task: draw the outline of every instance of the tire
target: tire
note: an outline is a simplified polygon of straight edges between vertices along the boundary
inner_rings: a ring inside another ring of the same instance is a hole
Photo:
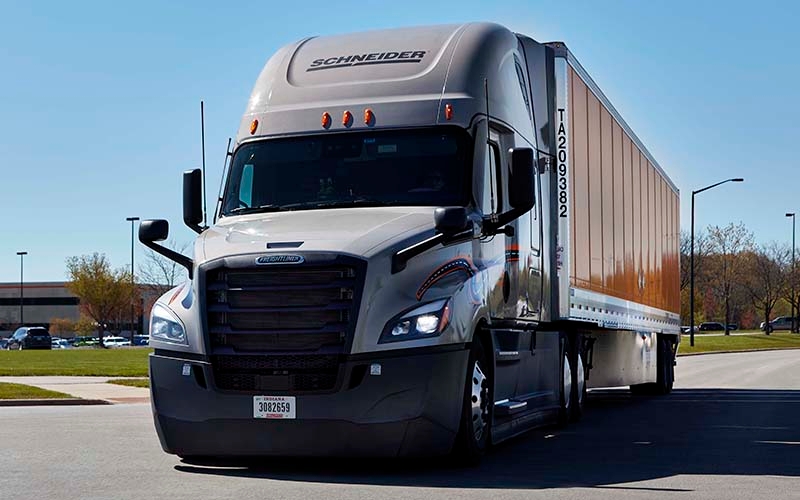
[[[585,355],[583,345],[583,340],[579,334],[574,339],[571,352],[572,364],[572,399],[569,420],[575,422],[579,420],[583,414],[587,391],[586,384],[586,373]]]
[[[656,393],[662,395],[671,394],[674,383],[674,364],[675,358],[672,346],[671,338],[661,333],[658,337],[659,349],[657,363],[657,372]]]
[[[769,335],[770,334],[774,331],[773,327],[770,325],[769,325],[765,327],[766,333],[767,334]]]
[[[465,378],[465,385],[460,426],[454,449],[454,458],[463,465],[477,465],[488,448],[490,443],[493,403],[493,383],[490,377],[492,373],[492,365],[481,341],[476,338],[473,342],[470,352],[467,372]]]
[[[657,381],[653,383],[636,384],[630,386],[631,393],[637,395],[665,395],[671,393],[674,382],[674,360],[675,358],[670,337],[662,334],[657,334]]]
[[[574,383],[573,366],[573,362],[571,354],[572,348],[569,336],[563,333],[561,335],[560,374],[559,378],[560,382],[560,392],[559,403],[558,424],[563,426],[572,419],[572,409],[574,398],[573,389]]]

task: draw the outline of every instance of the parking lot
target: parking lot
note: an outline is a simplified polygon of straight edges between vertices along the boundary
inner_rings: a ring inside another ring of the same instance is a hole
[[[0,408],[0,441],[5,451],[0,457],[0,490],[5,498],[42,500],[59,498],[118,499],[163,498],[185,499],[312,498],[548,498],[797,498],[800,482],[800,424],[797,419],[800,402],[800,357],[796,350],[697,356],[680,359],[675,392],[667,397],[632,397],[625,389],[592,392],[589,410],[581,422],[562,429],[552,427],[534,431],[494,449],[478,468],[461,469],[442,459],[410,460],[279,460],[240,462],[187,463],[160,450],[155,434],[148,404],[78,407]]]

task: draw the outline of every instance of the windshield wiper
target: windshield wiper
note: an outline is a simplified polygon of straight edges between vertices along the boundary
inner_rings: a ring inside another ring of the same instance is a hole
[[[266,212],[283,211],[287,210],[284,206],[272,204],[266,204],[262,205],[253,207],[239,207],[232,209],[228,212],[228,215],[241,215],[251,213]]]
[[[349,200],[340,200],[322,201],[306,202],[284,205],[283,206],[284,209],[306,209],[331,208],[365,206],[385,206],[389,204],[389,202],[374,199],[362,198],[356,198]]]

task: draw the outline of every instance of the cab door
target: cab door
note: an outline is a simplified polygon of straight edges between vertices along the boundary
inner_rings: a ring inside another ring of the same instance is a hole
[[[534,175],[536,203],[528,215],[530,224],[529,249],[527,253],[527,313],[526,318],[539,321],[541,317],[543,290],[543,283],[542,270],[543,264],[542,241],[542,226],[541,219],[542,213],[541,202],[541,184],[539,175]]]

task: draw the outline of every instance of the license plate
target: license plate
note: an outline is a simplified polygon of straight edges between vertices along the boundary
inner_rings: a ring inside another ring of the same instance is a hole
[[[293,396],[254,396],[253,401],[253,414],[254,418],[271,419],[296,419],[296,398]]]

